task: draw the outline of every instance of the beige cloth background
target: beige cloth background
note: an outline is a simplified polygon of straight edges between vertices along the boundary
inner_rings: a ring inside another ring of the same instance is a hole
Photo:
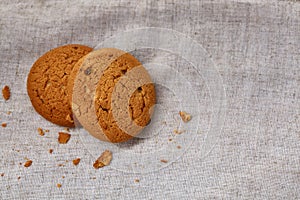
[[[0,51],[1,87],[6,84],[11,87],[12,95],[8,102],[0,101],[0,122],[8,122],[7,128],[0,128],[0,172],[5,174],[0,180],[0,199],[300,199],[300,113],[300,1],[208,1],[131,1],[127,0],[83,1],[42,1],[13,1],[0,1]],[[31,66],[38,57],[51,48],[70,43],[79,43],[91,46],[119,31],[146,26],[170,28],[186,34],[198,41],[208,52],[216,63],[218,70],[222,76],[227,96],[227,114],[222,133],[215,147],[208,156],[201,160],[197,158],[197,143],[180,159],[160,171],[147,174],[136,174],[120,172],[108,167],[96,171],[91,167],[94,161],[81,144],[78,135],[74,134],[68,145],[58,145],[56,132],[62,129],[45,121],[34,112],[27,97],[25,80]],[[51,129],[50,133],[43,137],[37,135],[36,127]],[[33,165],[28,169],[18,163],[24,163],[24,156],[33,159]],[[76,168],[72,165],[71,160],[79,156],[83,160]],[[63,184],[59,190],[56,186],[57,182]],[[52,155],[47,152],[51,148],[55,149]],[[7,115],[6,111],[12,111],[12,115]],[[65,166],[57,167],[62,162]],[[141,180],[136,184],[135,179]]]

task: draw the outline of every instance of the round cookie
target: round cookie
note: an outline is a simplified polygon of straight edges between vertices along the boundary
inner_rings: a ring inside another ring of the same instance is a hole
[[[155,103],[155,92],[154,85],[145,69],[137,59],[128,53],[125,53],[111,63],[109,67],[104,72],[97,86],[95,96],[95,106],[100,125],[109,141],[116,143],[126,141],[136,135],[142,128],[138,127],[145,127],[150,122],[151,114],[152,114],[150,110]],[[138,84],[141,79],[148,80],[143,84]],[[126,122],[125,119],[128,112],[130,117]],[[136,85],[132,83],[136,81]],[[127,107],[127,113],[125,110]]]
[[[79,61],[72,71],[71,77],[68,86],[69,93],[73,88],[73,97],[72,99],[73,111],[80,124],[92,135],[98,139],[115,143],[126,141],[139,133],[150,121],[156,99],[154,86],[149,75],[146,70],[137,59],[128,53],[121,50],[110,48],[106,48],[92,52]]]
[[[68,82],[69,76],[74,66],[78,61],[81,58],[93,50],[91,47],[75,44],[70,44],[53,49],[47,52],[38,59],[33,65],[29,73],[27,81],[27,91],[33,106],[38,113],[46,119],[55,124],[68,127],[74,127],[73,115],[69,99],[70,93],[69,95],[66,88]]]

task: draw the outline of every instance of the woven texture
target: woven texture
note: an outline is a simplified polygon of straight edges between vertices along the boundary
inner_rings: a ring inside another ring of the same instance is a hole
[[[296,0],[272,2],[258,1],[197,1],[129,1],[124,0],[82,1],[49,1],[38,0],[34,1],[0,1],[0,86],[8,85],[11,89],[11,99],[6,102],[0,97],[0,121],[8,123],[6,128],[0,128],[0,174],[5,173],[0,178],[0,199],[231,199],[300,199],[300,112],[300,2]],[[101,41],[117,32],[141,27],[163,27],[181,32],[198,41],[207,51],[216,64],[217,70],[221,74],[226,92],[227,108],[225,121],[222,132],[212,151],[203,159],[197,158],[199,145],[196,141],[182,157],[167,167],[155,172],[144,174],[136,174],[121,172],[108,167],[96,171],[92,166],[94,160],[83,146],[78,134],[73,134],[68,144],[60,146],[57,141],[57,132],[64,130],[48,122],[34,112],[26,92],[26,79],[31,66],[37,58],[50,49],[64,44],[77,43],[94,47]],[[38,136],[37,127],[51,130],[44,136]],[[25,157],[33,160],[32,167],[24,168]],[[78,157],[82,158],[80,164],[75,167],[71,161]],[[52,154],[47,153],[50,148],[54,150]],[[61,188],[56,187],[58,183],[62,184]]]

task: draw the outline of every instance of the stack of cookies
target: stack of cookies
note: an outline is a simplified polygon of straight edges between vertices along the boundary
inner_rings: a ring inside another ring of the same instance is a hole
[[[135,136],[150,122],[155,102],[155,88],[147,71],[135,57],[128,53],[118,49],[110,48],[95,50],[87,46],[72,44],[59,47],[51,50],[40,57],[33,65],[29,73],[27,81],[27,91],[34,109],[42,116],[49,121],[58,125],[68,127],[77,127],[81,126],[87,130],[91,135],[101,140],[116,143],[126,141]]]

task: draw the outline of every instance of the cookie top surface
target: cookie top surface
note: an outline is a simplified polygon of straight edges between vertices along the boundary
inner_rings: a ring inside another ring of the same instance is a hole
[[[74,83],[72,105],[73,103],[74,113],[82,125],[87,131],[98,139],[115,143],[126,141],[136,135],[149,123],[152,112],[152,107],[155,103],[155,88],[147,71],[135,57],[121,50],[110,48],[106,48],[91,52],[81,60],[81,65],[74,68],[71,76],[74,77],[73,73],[77,75]]]
[[[72,112],[71,105],[69,101],[69,95],[66,88],[67,86],[69,76],[74,66],[79,60],[81,58],[93,50],[91,47],[76,44],[72,44],[55,48],[47,52],[38,59],[33,65],[29,73],[27,81],[27,91],[33,106],[38,113],[46,119],[55,124],[68,127],[73,127],[74,123],[72,117]]]

